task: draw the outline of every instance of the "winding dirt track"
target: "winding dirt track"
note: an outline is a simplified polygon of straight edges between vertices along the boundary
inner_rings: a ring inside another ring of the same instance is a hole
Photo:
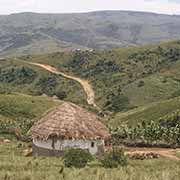
[[[65,73],[59,71],[55,68],[51,66],[45,64],[35,63],[29,62],[28,64],[34,65],[42,68],[50,72],[55,74],[60,75],[66,78],[71,79],[78,82],[83,88],[85,93],[86,93],[87,99],[87,103],[92,106],[96,108],[98,110],[100,110],[100,108],[96,105],[95,100],[95,94],[91,85],[90,85],[88,81],[81,79],[80,78],[65,74]],[[180,152],[180,149],[175,149],[177,150],[172,149],[158,148],[127,148],[125,151],[126,154],[132,154],[136,153],[140,154],[153,152],[158,154],[161,156],[169,158],[173,160],[176,160],[180,161],[180,157],[179,159],[176,155],[175,157],[175,152]]]
[[[100,110],[100,108],[96,105],[95,100],[95,95],[94,91],[92,87],[87,80],[80,79],[80,78],[65,74],[65,73],[59,71],[55,68],[51,66],[45,64],[35,63],[29,62],[28,64],[34,65],[42,68],[50,72],[55,74],[60,75],[66,78],[71,79],[78,82],[83,88],[85,93],[86,93],[87,99],[87,103],[97,109]]]

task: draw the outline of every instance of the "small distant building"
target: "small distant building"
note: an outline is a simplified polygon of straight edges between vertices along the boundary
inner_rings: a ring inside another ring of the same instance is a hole
[[[102,154],[104,149],[104,141],[109,138],[109,134],[107,129],[105,125],[99,121],[97,116],[95,114],[88,112],[84,109],[72,103],[67,102],[63,102],[60,106],[51,111],[47,113],[36,123],[32,127],[29,131],[29,133],[33,139],[33,156],[61,156],[66,148],[80,148],[88,151],[94,155]]]

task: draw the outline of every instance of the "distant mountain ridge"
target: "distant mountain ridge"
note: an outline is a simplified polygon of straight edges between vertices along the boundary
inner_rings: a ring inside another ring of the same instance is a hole
[[[8,15],[0,15],[0,55],[19,54],[29,54],[51,52],[62,50],[95,48],[103,49],[121,47],[131,45],[137,45],[151,43],[155,43],[168,40],[180,39],[180,15],[168,15],[151,13],[127,11],[99,11],[99,12],[64,14],[47,14],[27,13],[23,13]]]

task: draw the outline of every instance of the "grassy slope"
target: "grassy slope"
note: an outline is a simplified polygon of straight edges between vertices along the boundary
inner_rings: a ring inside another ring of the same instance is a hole
[[[0,90],[3,89],[9,88],[14,91],[24,93],[32,94],[36,91],[44,91],[44,89],[51,95],[57,91],[65,91],[67,95],[66,99],[82,105],[86,104],[84,92],[78,84],[61,77],[56,77],[57,85],[53,85],[50,89],[45,89],[50,86],[48,84],[37,86],[37,82],[39,82],[39,77],[50,77],[51,74],[39,68],[25,64],[20,60],[38,62],[51,65],[62,71],[84,78],[90,81],[94,88],[98,105],[106,111],[106,104],[109,100],[112,105],[114,100],[108,98],[114,94],[117,99],[120,93],[129,98],[130,104],[128,109],[124,109],[123,118],[122,113],[118,113],[110,121],[111,124],[118,125],[123,122],[127,122],[135,124],[139,121],[144,120],[157,120],[168,113],[170,113],[176,109],[178,109],[179,101],[172,98],[180,95],[180,82],[179,84],[180,76],[179,70],[180,66],[180,45],[179,41],[174,42],[164,43],[157,45],[152,45],[140,47],[133,47],[122,49],[117,49],[105,51],[81,52],[65,52],[32,56],[26,56],[15,59],[10,59],[0,63],[1,68],[5,69],[10,67],[14,67],[18,68],[23,66],[29,68],[37,73],[37,77],[31,83],[21,84],[17,85],[15,81],[8,83],[2,83],[0,86]],[[130,115],[128,110],[132,107],[140,107],[131,111],[134,113]],[[140,81],[144,82],[143,86],[139,86]]]
[[[21,94],[1,94],[0,97],[0,122],[3,123],[3,121],[9,120],[12,121],[16,121],[17,118],[21,118],[34,119],[38,118],[45,112],[49,109],[60,104],[60,101],[53,101],[52,98],[36,96],[37,97]]]
[[[32,70],[35,74],[35,77],[32,78],[31,75],[27,77],[25,75],[24,77],[20,76],[15,77],[11,82],[1,81],[0,86],[0,91],[3,92],[17,92],[25,94],[36,95],[40,95],[45,94],[49,96],[52,96],[57,94],[55,93],[61,92],[65,93],[65,98],[64,96],[63,100],[70,101],[74,102],[78,104],[86,104],[86,100],[84,92],[79,84],[71,80],[68,80],[60,76],[56,76],[40,68],[34,67],[20,61],[15,61],[11,59],[11,60],[4,61],[0,62],[0,69],[5,70],[3,71],[8,72],[8,69],[13,69],[22,70],[23,67],[28,68],[28,70]],[[10,72],[9,73],[9,77],[13,76],[15,75]],[[24,78],[25,82],[18,80],[22,78],[20,77]]]
[[[144,86],[142,87],[138,87],[138,81],[134,81],[134,82],[124,87],[123,91],[130,99],[132,104],[135,105],[146,105],[147,103],[156,102],[156,101],[168,99],[173,97],[173,94],[179,91],[180,91],[180,81],[179,83],[180,75],[180,70],[179,72],[180,66],[180,61],[176,61],[178,62],[174,63],[168,67],[163,68],[158,72],[147,77],[140,79],[144,81]]]
[[[137,124],[138,122],[154,120],[154,121],[158,121],[159,119],[160,118],[172,113],[173,112],[180,109],[180,97],[179,97],[171,99],[162,101],[161,101],[142,106],[136,109],[131,110],[123,113],[118,113],[113,116],[109,118],[108,123],[109,124],[116,127],[116,126],[124,124],[132,125],[132,126]]]
[[[133,47],[122,49],[116,49],[107,51],[79,52],[73,53],[71,52],[57,53],[46,55],[33,56],[28,58],[26,57],[19,58],[27,61],[31,61],[49,64],[55,66],[60,70],[89,80],[93,86],[96,94],[96,100],[100,107],[105,106],[108,96],[112,94],[118,94],[120,89],[122,94],[128,97],[132,106],[138,106],[170,98],[177,90],[180,90],[180,86],[179,82],[180,76],[179,70],[180,64],[180,56],[178,53],[176,61],[173,57],[174,56],[166,55],[172,48],[177,54],[180,50],[180,46],[179,42],[172,42],[168,43],[163,43],[156,46],[151,45],[140,47]],[[138,84],[140,80],[144,81],[144,87],[139,87]],[[160,46],[162,50],[159,49]]]
[[[36,180],[34,179],[43,180],[53,180],[57,179],[76,180],[90,180],[94,179],[99,180],[101,179],[106,180],[114,179],[112,180],[122,180],[120,179],[127,180],[129,179],[134,180],[138,180],[140,179],[147,180],[151,179],[156,180],[178,180],[180,175],[180,162],[171,160],[165,158],[161,158],[156,160],[130,161],[128,167],[120,167],[117,169],[105,169],[101,167],[97,162],[93,162],[83,169],[65,168],[63,172],[61,172],[63,161],[59,158],[42,158],[26,157],[22,156],[22,150],[28,145],[24,144],[21,146],[16,142],[12,142],[9,144],[0,144],[0,179],[22,180],[29,179]]]

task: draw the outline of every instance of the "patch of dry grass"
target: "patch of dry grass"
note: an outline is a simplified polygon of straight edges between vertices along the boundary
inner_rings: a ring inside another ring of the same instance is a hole
[[[32,157],[23,157],[21,153],[23,149],[28,145],[23,143],[20,148],[19,142],[12,142],[9,144],[0,144],[0,179],[3,180],[50,180],[64,179],[69,180],[122,180],[169,180],[179,180],[180,174],[180,162],[171,160],[169,159],[161,158],[157,160],[130,161],[128,167],[120,167],[116,169],[106,169],[101,167],[99,163],[95,161],[90,164],[86,167],[82,169],[68,168],[64,168],[62,160],[59,158],[46,158],[40,157],[36,158]]]

